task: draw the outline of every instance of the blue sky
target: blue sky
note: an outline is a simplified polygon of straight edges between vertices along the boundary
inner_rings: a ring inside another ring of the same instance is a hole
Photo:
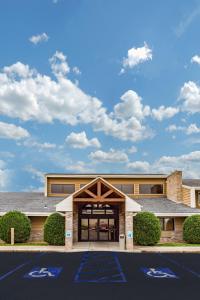
[[[49,172],[82,173],[86,172],[155,173],[168,173],[175,169],[182,169],[185,177],[200,177],[200,118],[200,42],[199,38],[200,14],[200,1],[175,1],[93,0],[73,0],[13,1],[9,0],[0,2],[0,34],[1,38],[0,73],[0,191],[34,191],[41,190],[43,186],[43,174]]]

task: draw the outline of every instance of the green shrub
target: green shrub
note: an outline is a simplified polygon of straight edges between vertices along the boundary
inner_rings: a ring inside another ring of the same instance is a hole
[[[196,244],[200,243],[200,215],[194,215],[186,218],[183,225],[183,238],[186,242],[194,244]]]
[[[44,227],[44,241],[51,245],[64,245],[65,243],[65,218],[58,213],[53,213],[47,218]]]
[[[0,237],[4,242],[9,243],[11,242],[11,228],[14,228],[14,232],[15,240],[16,243],[21,243],[26,242],[29,238],[30,237],[31,225],[29,218],[24,214],[18,211],[10,211],[0,218]]]
[[[161,230],[159,219],[152,213],[148,212],[139,212],[134,218],[133,222],[134,234],[134,241],[136,244],[148,246],[146,245],[154,245],[160,240]]]

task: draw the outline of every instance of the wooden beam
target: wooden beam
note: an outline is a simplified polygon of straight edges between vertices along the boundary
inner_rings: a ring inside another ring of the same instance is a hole
[[[83,191],[86,192],[88,194],[92,197],[96,199],[97,197],[97,195],[96,195],[92,192],[90,190],[87,189]]]
[[[101,196],[104,198],[105,198],[109,195],[115,191],[112,189],[108,191]]]
[[[100,197],[101,197],[101,181],[98,181],[97,184],[97,196]]]
[[[107,198],[109,199],[100,198],[100,201],[98,201],[102,203],[107,202],[105,203],[114,202],[124,202],[124,199],[120,198]],[[98,202],[97,199],[91,198],[74,198],[74,202],[94,202],[94,203]]]

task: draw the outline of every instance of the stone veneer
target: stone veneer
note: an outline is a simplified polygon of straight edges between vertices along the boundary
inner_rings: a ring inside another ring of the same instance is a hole
[[[73,212],[66,212],[65,215],[65,233],[66,235],[67,232],[72,234],[70,235],[72,236],[68,237],[65,235],[65,248],[68,250],[72,249],[73,243]]]
[[[133,238],[131,238],[127,237],[129,231],[133,232],[133,214],[135,213],[131,212],[126,212],[125,215],[125,220],[126,236],[126,249],[128,250],[132,250],[133,248]]]

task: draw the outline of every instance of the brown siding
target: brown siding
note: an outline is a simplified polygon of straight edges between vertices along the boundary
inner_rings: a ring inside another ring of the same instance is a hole
[[[46,218],[47,217],[41,217],[35,216],[33,217],[29,217],[31,221],[31,232],[30,239],[31,243],[32,241],[36,242],[34,241],[41,241],[39,242],[43,241],[43,231],[44,225]]]
[[[187,188],[183,187],[182,188],[182,195],[183,203],[188,206],[191,206],[191,190]]]
[[[145,193],[145,198],[151,197],[155,197],[166,196],[166,180],[164,179],[139,179],[141,178],[135,179],[127,179],[121,178],[123,179],[110,178],[106,178],[107,181],[112,184],[133,184],[134,186],[134,194],[133,194],[129,196],[136,198],[144,197],[144,195],[140,194],[139,193],[139,184],[163,184],[163,194],[155,194],[146,195]],[[50,196],[60,196],[62,197],[67,195],[59,194],[52,194],[51,191],[51,184],[75,184],[75,191],[79,190],[81,184],[86,184],[92,181],[92,179],[88,178],[87,179],[77,178],[72,179],[59,177],[61,178],[48,178],[47,185],[47,195]]]

